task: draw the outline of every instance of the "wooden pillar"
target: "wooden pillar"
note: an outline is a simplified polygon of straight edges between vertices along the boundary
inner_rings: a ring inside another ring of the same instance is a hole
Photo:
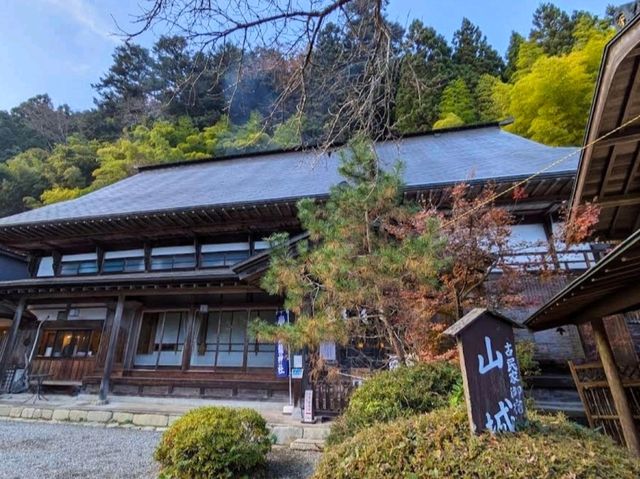
[[[123,314],[125,297],[121,293],[118,298],[116,309],[111,327],[107,352],[105,360],[99,394],[99,399],[106,403],[110,387],[109,385],[111,373],[112,372],[120,326]]]
[[[185,341],[183,349],[183,354],[181,368],[183,372],[189,369],[191,360],[193,339],[194,333],[194,328],[197,317],[197,310],[194,310],[194,307],[189,310],[185,327]]]
[[[25,298],[24,297],[19,300],[15,310],[11,327],[4,349],[0,358],[0,385],[4,378],[5,372],[9,359],[14,352],[14,350],[18,334],[20,324],[22,319],[26,304]]]
[[[640,436],[635,425],[630,405],[623,386],[610,344],[607,336],[602,318],[599,318],[591,321],[597,349],[601,359],[607,380],[613,399],[616,410],[619,417],[627,447],[634,456],[640,456]]]

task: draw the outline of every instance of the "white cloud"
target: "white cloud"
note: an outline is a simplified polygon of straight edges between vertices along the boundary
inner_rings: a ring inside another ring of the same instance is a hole
[[[114,33],[115,25],[111,26],[95,11],[95,9],[84,0],[44,0],[44,2],[60,10],[71,17],[76,22],[89,31],[101,37],[114,43],[119,43],[119,39]]]

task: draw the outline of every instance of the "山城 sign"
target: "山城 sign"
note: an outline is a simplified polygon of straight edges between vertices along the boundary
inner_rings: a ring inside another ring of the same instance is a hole
[[[525,413],[523,389],[515,347],[513,327],[520,327],[517,323],[497,313],[482,309],[474,309],[444,332],[455,337],[457,341],[464,384],[464,389],[471,429],[475,434],[487,430],[494,433],[501,432],[515,432],[526,417]]]

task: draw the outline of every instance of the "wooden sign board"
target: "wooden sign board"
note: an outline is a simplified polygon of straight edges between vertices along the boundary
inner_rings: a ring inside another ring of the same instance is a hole
[[[315,421],[313,413],[313,390],[305,390],[304,399],[303,418],[302,422],[307,423],[314,423]]]
[[[480,433],[486,430],[493,432],[515,432],[526,418],[522,383],[516,355],[513,327],[521,326],[500,314],[484,309],[474,309],[444,332],[457,338],[465,395],[471,430],[475,433]]]

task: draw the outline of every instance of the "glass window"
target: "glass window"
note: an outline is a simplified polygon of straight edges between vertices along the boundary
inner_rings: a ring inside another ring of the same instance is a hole
[[[199,315],[196,325],[197,334],[192,354],[191,363],[194,366],[225,367],[235,367],[274,368],[275,345],[271,343],[264,343],[248,336],[248,326],[249,320],[259,317],[266,321],[275,322],[275,310],[268,310],[252,311],[250,315],[248,310],[230,310],[226,311],[212,311],[205,315]]]
[[[178,254],[170,255],[152,256],[151,261],[151,270],[163,270],[186,269],[195,268],[196,262],[195,253],[191,253],[187,254]]]
[[[98,273],[97,260],[84,260],[80,261],[64,261],[61,263],[60,272],[61,275],[76,275],[89,274],[93,274]]]
[[[178,312],[165,312],[159,313],[149,312],[143,313],[135,359],[134,364],[140,366],[181,366],[186,334],[186,321],[188,314],[184,311]]]
[[[50,257],[44,257],[40,259],[37,273],[37,277],[47,277],[54,276],[53,261],[53,257],[49,256]]]
[[[245,340],[247,325],[247,311],[223,311],[220,320],[220,334],[216,366],[225,367],[242,367],[244,364],[244,358]]]
[[[214,252],[202,253],[201,258],[201,267],[206,268],[224,267],[234,265],[250,257],[249,251],[220,251],[218,252]]]
[[[195,346],[192,354],[191,363],[196,366],[211,366],[215,365],[215,358],[218,346],[218,333],[220,314],[222,314],[219,311],[206,314],[198,315],[196,323],[196,329],[197,333]]]
[[[89,330],[45,330],[39,343],[38,354],[39,357],[50,358],[76,358],[91,357],[97,354],[100,340],[100,332]]]
[[[275,344],[261,342],[253,336],[249,336],[247,358],[247,367],[264,368],[273,368],[275,365]],[[269,323],[275,324],[276,318],[275,320],[276,310],[257,310],[251,312],[251,320],[258,318]]]
[[[117,258],[105,259],[103,263],[103,272],[106,273],[129,272],[140,272],[145,270],[145,266],[144,257],[126,257],[124,258]]]

